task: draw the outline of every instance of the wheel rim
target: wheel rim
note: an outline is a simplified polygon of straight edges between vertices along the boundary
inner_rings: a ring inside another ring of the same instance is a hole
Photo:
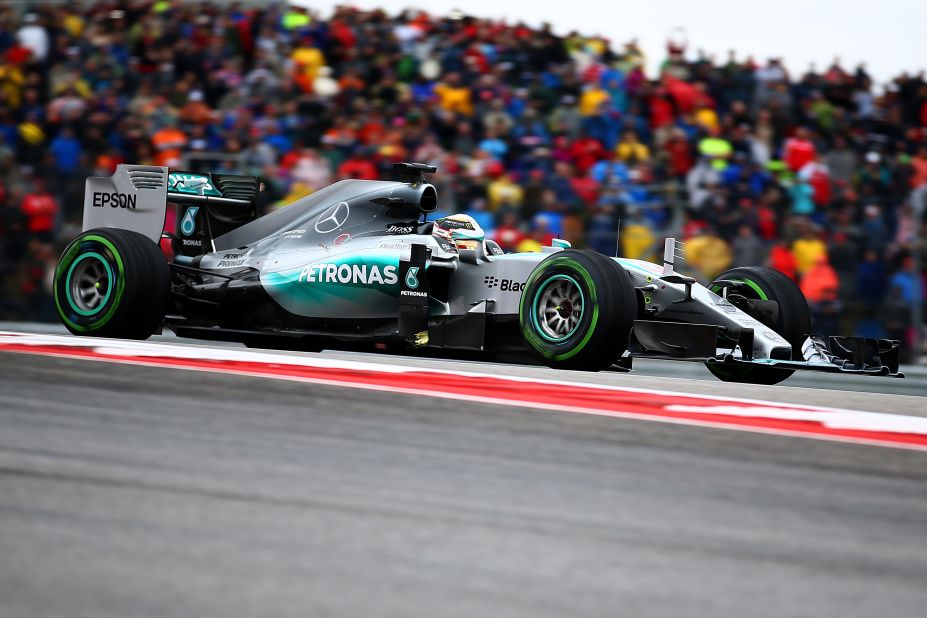
[[[579,327],[584,311],[585,299],[581,288],[576,280],[567,275],[556,275],[549,278],[541,284],[536,295],[532,316],[534,320],[537,332],[545,339],[552,342],[564,341],[573,335]]]
[[[72,309],[81,315],[88,316],[98,313],[107,303],[112,293],[114,277],[112,269],[106,259],[100,253],[92,252],[78,257],[70,267],[67,277],[67,298]]]

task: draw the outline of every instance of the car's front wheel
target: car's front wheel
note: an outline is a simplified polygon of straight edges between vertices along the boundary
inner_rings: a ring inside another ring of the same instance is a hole
[[[553,368],[599,371],[612,365],[627,348],[629,335],[637,312],[636,295],[628,274],[615,260],[591,251],[567,250],[555,254],[540,263],[530,276],[521,297],[519,314],[521,332],[526,345],[541,362]]]
[[[792,345],[792,360],[802,360],[801,349],[804,337],[810,334],[811,328],[810,312],[805,298],[797,284],[783,273],[767,267],[738,267],[725,272],[709,285],[711,291],[720,294],[724,285],[720,281],[731,281],[739,283],[738,287],[729,290],[729,294],[736,294],[750,300],[771,301],[778,303],[777,319],[768,325]],[[782,382],[793,374],[795,370],[758,366],[730,366],[720,363],[707,363],[707,369],[722,381],[770,385]],[[761,322],[762,316],[754,315]]]

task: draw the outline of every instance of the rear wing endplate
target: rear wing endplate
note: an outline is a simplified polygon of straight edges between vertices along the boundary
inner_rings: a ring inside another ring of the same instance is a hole
[[[168,167],[119,164],[111,177],[88,177],[85,186],[83,221],[83,231],[103,227],[131,230],[137,232],[158,244],[164,227],[167,203]]]

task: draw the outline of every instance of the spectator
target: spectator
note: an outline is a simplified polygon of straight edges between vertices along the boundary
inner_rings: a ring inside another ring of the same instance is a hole
[[[810,304],[819,304],[836,300],[839,287],[839,280],[836,273],[829,263],[826,254],[822,254],[817,257],[814,265],[802,276],[800,287],[805,297]]]
[[[473,200],[470,206],[464,213],[471,216],[489,237],[492,237],[496,227],[495,218],[492,213],[488,212],[486,208],[486,200],[477,198]]]
[[[39,17],[34,13],[27,13],[23,19],[23,25],[18,31],[16,37],[19,44],[30,52],[29,60],[36,63],[43,63],[46,59],[48,55],[50,45],[49,34],[45,27],[41,23]]]
[[[27,219],[26,230],[29,235],[38,240],[48,243],[54,241],[54,234],[59,213],[59,204],[47,189],[44,177],[35,177],[31,179],[32,189],[23,196],[20,208]]]
[[[797,174],[807,164],[815,160],[816,154],[816,150],[814,144],[809,140],[807,128],[800,127],[795,131],[795,135],[787,140],[784,145],[784,153],[783,158],[789,170]]]
[[[841,225],[838,219],[838,223],[832,231],[828,242],[827,251],[831,264],[836,272],[841,283],[840,288],[841,300],[845,303],[851,302],[855,293],[855,282],[860,250],[858,242],[858,231],[851,225]],[[841,219],[845,220],[849,218],[842,214]]]
[[[594,211],[587,229],[586,240],[589,248],[606,255],[616,255],[618,251],[618,223],[615,213],[615,208],[610,204],[602,204]]]
[[[710,280],[728,269],[732,264],[732,254],[729,245],[712,230],[708,230],[704,233],[686,241],[685,249],[686,255],[686,262],[698,270],[703,277]]]
[[[664,146],[668,161],[670,170],[673,175],[680,178],[685,177],[694,164],[691,145],[688,143],[685,132],[681,129],[676,128],[672,132],[670,138]]]
[[[508,151],[508,144],[500,138],[496,129],[490,129],[486,131],[486,137],[478,144],[478,149],[491,157],[497,161],[502,161],[505,157]]]
[[[868,204],[864,210],[864,219],[861,227],[862,245],[865,250],[873,250],[879,255],[884,255],[888,242],[888,231],[883,218],[881,209],[876,204]]]
[[[470,89],[465,86],[461,85],[461,76],[457,73],[452,73],[447,76],[446,80],[435,86],[434,91],[438,98],[440,106],[446,110],[466,116],[471,116],[473,113],[473,106]]]
[[[82,152],[82,144],[76,137],[73,130],[70,126],[66,126],[61,131],[58,136],[51,141],[49,149],[54,156],[56,171],[64,177],[68,177],[76,172]]]
[[[326,62],[324,54],[315,44],[311,36],[304,35],[290,57],[293,68],[292,76],[295,82],[303,92],[312,92],[315,79]]]
[[[899,299],[907,308],[916,303],[924,303],[924,296],[921,278],[914,272],[914,261],[910,255],[905,255],[902,259],[901,267],[889,280],[890,295]]]
[[[168,124],[153,134],[151,140],[152,144],[157,152],[155,159],[155,165],[177,166],[180,161],[182,150],[188,143],[188,137],[181,129],[172,124]]]
[[[490,235],[500,246],[504,251],[509,252],[515,251],[525,238],[524,234],[518,223],[517,213],[513,211],[509,211],[503,214],[500,225],[496,228],[494,233]]]
[[[628,167],[622,162],[613,160],[612,156],[606,155],[606,157],[596,163],[589,171],[592,178],[601,185],[612,187],[616,187],[630,182],[630,173]]]
[[[657,240],[651,229],[641,217],[637,210],[632,210],[627,223],[622,227],[619,239],[622,256],[631,259],[648,259],[652,254]]]
[[[646,145],[639,142],[635,131],[626,131],[616,149],[616,154],[619,161],[628,164],[633,164],[641,162],[647,162],[650,158],[650,152]]]
[[[756,266],[761,265],[765,262],[767,251],[761,239],[757,237],[750,225],[743,225],[739,228],[737,236],[732,243],[733,263],[739,266]]]
[[[597,83],[586,84],[583,90],[579,103],[579,111],[582,116],[591,116],[600,112],[602,104],[610,100],[608,92]]]
[[[510,132],[515,123],[511,115],[505,109],[504,102],[500,99],[495,99],[490,102],[490,109],[482,116],[482,125],[486,130],[490,130],[498,134],[506,134]]]
[[[605,160],[606,152],[601,142],[585,134],[574,142],[570,150],[569,156],[574,165],[576,172],[580,175],[586,174],[590,168],[598,162]]]
[[[202,91],[198,90],[194,90],[189,93],[186,104],[180,109],[179,116],[182,121],[191,124],[197,125],[207,123],[210,119],[213,113],[212,109],[204,100],[204,95]]]
[[[927,185],[927,146],[922,145],[918,149],[916,156],[911,159],[911,165],[913,172],[910,179],[910,187],[915,190]]]
[[[789,192],[792,199],[792,213],[801,216],[811,216],[815,211],[814,190],[807,178],[801,176],[797,176],[794,183],[789,188]]]
[[[815,230],[814,226],[810,222],[800,223],[800,236],[792,243],[792,252],[794,256],[797,269],[799,274],[803,276],[807,273],[823,258],[827,258],[827,249],[826,245]]]
[[[502,173],[488,185],[489,208],[494,211],[504,209],[518,210],[522,203],[524,196],[524,191],[522,187],[515,183],[509,174]]]
[[[731,143],[721,135],[719,127],[709,128],[709,132],[708,136],[701,140],[698,145],[699,153],[709,161],[713,169],[718,170],[723,170],[727,164],[727,160],[731,157],[733,150]]]
[[[858,157],[854,151],[849,148],[846,138],[842,136],[836,136],[834,143],[834,147],[825,154],[825,163],[830,173],[831,180],[835,182],[841,182],[845,184],[852,182],[858,166]]]
[[[524,237],[516,247],[516,251],[521,252],[540,252],[542,247],[551,245],[556,235],[550,231],[549,222],[549,218],[543,215],[538,215],[535,219],[533,228],[529,235]]]
[[[830,333],[837,331],[841,306],[838,299],[839,281],[836,273],[829,263],[826,255],[819,256],[814,265],[802,278],[800,286],[802,292],[808,302],[812,318],[813,326],[817,332]]]
[[[831,181],[829,169],[822,163],[817,160],[816,154],[815,158],[806,163],[800,170],[798,175],[812,190],[811,197],[815,208],[825,207],[830,204],[832,200],[831,191]]]
[[[548,124],[550,133],[566,135],[570,139],[576,138],[579,133],[580,129],[583,124],[583,119],[576,104],[576,98],[571,95],[565,95],[561,97],[559,105],[553,109],[549,117]]]
[[[768,260],[768,266],[783,273],[790,278],[797,281],[798,277],[798,269],[796,259],[786,238],[779,238],[771,248]]]
[[[554,165],[554,172],[547,180],[547,186],[553,194],[554,200],[562,204],[572,205],[577,203],[578,199],[572,183],[572,179],[574,174],[572,166],[569,163],[561,162]]]
[[[885,266],[876,250],[869,249],[864,252],[863,259],[859,266],[856,287],[858,301],[872,308],[877,308],[884,296],[887,283]]]
[[[353,151],[351,156],[347,159],[338,167],[337,174],[340,179],[347,179],[349,178],[367,180],[374,180],[378,178],[378,172],[367,151],[361,147],[357,147]]]
[[[329,162],[320,156],[317,150],[310,148],[304,148],[301,154],[297,160],[292,170],[292,177],[297,182],[303,183],[312,190],[317,190],[331,183],[331,168]]]

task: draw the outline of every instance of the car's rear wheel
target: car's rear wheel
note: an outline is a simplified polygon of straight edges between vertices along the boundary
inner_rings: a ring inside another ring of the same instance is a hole
[[[811,332],[811,319],[807,302],[797,284],[783,273],[767,267],[738,267],[725,272],[709,285],[709,289],[718,294],[722,293],[722,286],[718,281],[735,281],[743,284],[729,291],[753,300],[774,301],[780,305],[775,323],[768,324],[772,329],[786,339],[792,347],[792,360],[802,360],[801,349],[804,338]],[[793,374],[795,370],[758,366],[729,366],[719,363],[707,363],[708,370],[722,381],[770,385],[782,382]],[[754,315],[758,319],[762,320],[762,316]]]
[[[74,334],[93,336],[144,339],[154,334],[163,322],[170,295],[170,275],[166,261],[158,246],[146,237],[132,231],[109,228],[100,228],[84,232],[68,245],[58,263],[54,277],[54,295],[57,312],[63,324]]]
[[[521,333],[528,348],[543,363],[554,368],[596,371],[610,367],[626,349],[637,308],[635,292],[628,274],[616,261],[591,251],[567,250],[555,254],[543,261],[531,274],[522,293],[519,312]]]

